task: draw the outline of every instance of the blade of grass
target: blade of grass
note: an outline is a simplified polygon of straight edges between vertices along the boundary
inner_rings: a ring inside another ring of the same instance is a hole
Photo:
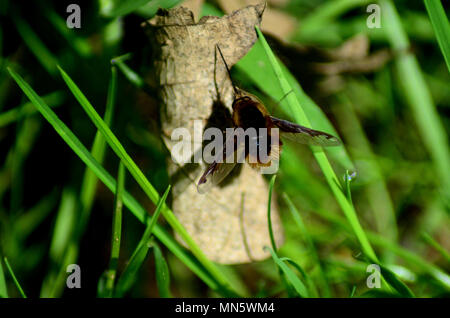
[[[292,266],[297,269],[297,271],[301,274],[303,278],[306,282],[308,287],[307,290],[309,291],[310,297],[314,298],[318,298],[317,288],[316,287],[314,282],[300,265],[293,260],[287,257],[282,257],[279,259],[284,262],[288,263]]]
[[[42,5],[41,8],[44,14],[53,26],[55,30],[59,32],[66,40],[69,45],[83,58],[87,58],[91,56],[93,51],[87,39],[84,39],[77,36],[75,32],[67,27],[66,22],[61,15],[57,14],[54,10],[47,5]]]
[[[368,258],[368,263],[376,263],[380,268],[382,277],[384,277],[389,284],[397,291],[400,296],[405,297],[412,298],[416,296],[412,293],[412,292],[393,272],[383,265],[379,263],[377,263],[372,259]]]
[[[18,106],[0,114],[0,128],[12,123],[20,119],[25,116],[29,116],[38,112],[31,102],[28,102],[23,105]],[[56,107],[61,105],[64,99],[64,94],[60,91],[55,91],[42,97],[45,102],[51,107]]]
[[[142,265],[147,255],[148,250],[151,246],[150,242],[155,225],[164,205],[168,195],[171,187],[169,185],[164,194],[159,200],[155,211],[150,222],[146,228],[141,239],[138,244],[131,257],[127,265],[119,279],[116,287],[115,294],[116,297],[121,297],[130,289],[132,285],[136,280],[138,271]]]
[[[359,242],[364,253],[373,259],[377,259],[376,255],[368,240],[364,231],[359,222],[356,212],[342,191],[339,180],[337,178],[331,165],[322,149],[317,149],[318,147],[312,147],[314,155],[332,191],[337,201],[344,213],[353,230],[353,231]],[[284,76],[276,58],[265,40],[263,34],[257,26],[256,28],[259,38],[271,63],[273,70],[277,77],[284,94],[287,94],[291,89],[291,87]],[[310,123],[299,102],[297,99],[295,94],[289,94],[286,98],[291,112],[298,123],[307,127],[311,127]]]
[[[44,296],[53,297],[60,296],[63,291],[66,274],[66,269],[67,265],[75,263],[79,252],[79,244],[89,219],[92,206],[95,194],[97,182],[97,178],[93,172],[87,167],[83,176],[78,203],[80,207],[80,214],[76,221],[72,235],[69,242],[65,247],[61,261],[53,274],[49,273],[49,277],[43,281],[53,285],[50,294],[43,294]],[[107,102],[104,118],[107,125],[110,127],[114,111],[117,74],[115,68],[111,68],[111,79],[109,84]],[[97,131],[92,148],[91,153],[98,162],[102,163],[106,147],[106,143],[101,133]]]
[[[353,205],[353,202],[351,192],[351,186],[350,184],[352,180],[352,178],[348,170],[347,169],[344,175],[344,187],[346,194],[348,200],[351,205]]]
[[[101,12],[102,15],[109,18],[117,18],[117,17],[126,15],[133,12],[134,11],[140,7],[151,1],[149,0],[125,0],[123,1],[115,1],[111,3],[115,6],[107,7],[105,7]]]
[[[40,122],[39,118],[25,117],[22,116],[23,120],[19,121],[16,126],[15,143],[8,154],[6,163],[10,170],[11,175],[10,180],[11,184],[10,193],[10,211],[13,215],[20,211],[22,206],[25,177],[24,172],[24,165],[28,156],[32,150],[34,142],[37,138],[40,130]]]
[[[58,201],[59,192],[58,194],[55,187],[49,194],[44,196],[32,207],[18,217],[14,222],[14,231],[17,232],[16,236],[18,240],[23,242],[38,228],[54,209]]]
[[[383,248],[389,249],[410,264],[419,268],[428,274],[432,277],[444,287],[450,291],[450,276],[441,269],[435,265],[426,261],[420,256],[402,247],[387,240],[383,237],[374,233],[369,232],[368,235],[371,241],[376,245]]]
[[[305,18],[303,19],[301,24],[299,28],[292,37],[298,41],[302,41],[305,39],[311,39],[315,34],[319,30],[328,25],[339,16],[354,8],[366,5],[374,2],[371,0],[334,0],[336,1],[326,2],[320,6]]]
[[[109,269],[107,275],[106,286],[106,297],[112,297],[118,262],[120,250],[121,237],[122,225],[122,208],[123,204],[122,197],[124,189],[125,177],[125,168],[122,162],[120,162],[119,167],[117,182],[117,186],[115,198],[114,211],[112,225],[111,251]]]
[[[102,15],[108,18],[115,18],[129,14],[135,11],[140,14],[142,14],[149,18],[155,15],[159,8],[163,8],[167,9],[172,7],[176,5],[182,1],[180,0],[124,0],[122,1],[116,1],[117,6],[107,7],[101,11]]]
[[[388,249],[401,258],[407,263],[417,268],[433,277],[439,284],[445,288],[450,290],[450,276],[438,267],[431,263],[425,260],[420,256],[406,249],[394,242],[368,230],[367,236],[372,244],[381,248]],[[341,216],[318,209],[316,213],[325,219],[342,228],[350,232],[351,228],[350,227]]]
[[[58,66],[64,80],[89,117],[95,125],[102,133],[110,146],[116,154],[124,163],[130,173],[149,198],[154,203],[158,202],[159,196],[157,192],[136,164],[128,154],[117,138],[107,126],[84,95],[66,73]],[[208,259],[175,216],[171,210],[165,204],[162,210],[162,214],[171,226],[180,236],[190,248],[192,252],[198,259],[223,286],[228,286],[228,282],[223,275],[213,263]]]
[[[276,254],[277,249],[273,233],[272,227],[271,212],[271,208],[272,194],[274,183],[275,183],[276,175],[273,175],[270,181],[269,185],[269,189],[268,208],[268,227],[271,244],[272,245],[272,249]]]
[[[98,179],[94,172],[90,169],[86,168],[83,178],[80,196],[80,200],[82,208],[78,232],[78,236],[81,236],[88,221],[93,203]],[[111,128],[116,101],[117,85],[117,71],[115,67],[111,67],[111,78],[109,84],[104,120],[107,125]],[[101,132],[97,130],[92,147],[91,152],[94,158],[101,164],[103,163],[106,150],[106,141]]]
[[[447,17],[443,7],[441,1],[437,0],[424,0],[425,6],[432,24],[434,31],[436,37],[441,50],[447,65],[449,72],[450,70],[450,25]]]
[[[271,217],[271,204],[273,187],[276,179],[276,175],[273,175],[270,181],[269,187],[268,210],[268,230],[271,243],[272,247],[271,252],[272,250],[274,254],[278,259],[276,245],[273,233]],[[283,263],[283,261],[278,262],[274,257],[274,260],[277,265],[281,281],[285,285],[287,293],[289,297],[295,297],[296,292],[295,290],[296,288],[291,284],[296,284],[296,282],[292,283],[289,283],[290,278],[285,276],[286,274],[283,269],[280,265],[280,262]]]
[[[113,193],[115,193],[116,183],[109,173],[105,170],[72,132],[43,101],[22,77],[9,68],[8,71],[15,81],[44,117],[61,137],[75,153]],[[223,285],[214,279],[212,275],[206,270],[200,262],[189,254],[169,235],[160,227],[156,225],[154,231],[156,236],[164,245],[213,290],[217,290],[224,295],[236,295],[226,287],[229,285]],[[129,193],[124,192],[124,203],[136,217],[141,222],[148,223],[150,220],[145,209]]]
[[[440,253],[447,262],[450,263],[450,256],[449,252],[431,237],[428,233],[424,232],[420,234],[425,241],[427,243]]]
[[[126,78],[129,81],[137,87],[140,88],[150,95],[154,95],[155,93],[153,89],[148,85],[145,82],[141,77],[126,64],[124,62],[125,60],[130,58],[131,54],[129,53],[112,59],[111,62],[112,65],[117,65],[118,68]]]
[[[320,279],[319,281],[325,297],[330,297],[331,293],[326,276],[324,271],[318,254],[313,240],[303,221],[299,212],[287,194],[283,192],[283,197],[287,204],[293,218],[298,227],[303,238],[306,242],[309,250],[315,260],[318,267],[319,275]]]
[[[5,277],[4,274],[2,263],[2,259],[0,256],[0,298],[8,298],[8,294]]]
[[[13,13],[12,17],[15,23],[17,30],[24,42],[35,56],[47,72],[51,75],[55,75],[57,70],[56,68],[57,60],[45,45],[40,39],[38,35],[34,32],[30,25],[17,14]]]
[[[336,96],[340,102],[338,106],[334,107],[337,120],[340,125],[344,136],[351,149],[359,149],[356,151],[350,151],[355,159],[364,160],[367,166],[367,170],[371,171],[374,181],[365,187],[368,199],[375,215],[374,218],[378,231],[395,242],[398,235],[396,217],[393,204],[381,169],[374,153],[371,145],[364,131],[356,113],[353,105],[347,95],[343,94]],[[391,257],[383,253],[385,262],[387,257]],[[347,192],[351,194],[348,188]]]
[[[124,59],[125,60],[131,57],[131,55],[130,54],[126,54],[115,58],[111,60],[111,65],[116,65],[126,78],[137,87],[142,88],[146,85],[144,81],[141,79],[139,75],[135,73],[132,69],[128,67],[128,65],[124,63]]]
[[[355,295],[356,290],[356,286],[353,286],[351,292],[349,296],[349,298],[353,298]]]
[[[155,264],[156,280],[159,293],[160,297],[165,298],[171,298],[172,296],[170,290],[170,275],[168,266],[161,251],[157,243],[153,241],[152,246],[153,250],[155,259]]]
[[[290,283],[295,290],[298,295],[303,298],[308,298],[309,296],[307,289],[303,283],[298,277],[289,267],[284,261],[280,259],[277,255],[271,248],[267,247],[264,248],[268,249],[271,254],[272,257],[277,266],[278,266],[285,276],[287,281]]]
[[[13,270],[8,261],[6,257],[4,257],[4,261],[7,268],[14,283],[19,291],[19,292],[23,298],[27,298],[27,297],[24,292],[13,271]]]
[[[416,58],[411,53],[405,53],[397,58],[396,62],[398,79],[403,89],[406,98],[414,117],[425,146],[430,154],[435,167],[437,177],[440,178],[441,184],[444,194],[444,198],[448,203],[450,199],[450,149],[445,129],[442,124],[423,76]],[[408,50],[410,46],[409,40],[403,28],[400,18],[392,1],[381,0],[380,3],[385,24],[384,29],[392,48],[397,51],[404,52]]]
[[[49,253],[52,260],[59,263],[62,259],[66,248],[69,243],[75,227],[76,221],[76,195],[74,191],[69,188],[65,188],[61,197],[61,200],[54,227],[54,230],[50,246]]]
[[[63,190],[59,207],[53,229],[49,252],[49,258],[51,267],[44,279],[42,284],[40,297],[50,298],[58,296],[62,291],[65,285],[65,280],[62,274],[66,268],[64,260],[66,257],[67,251],[70,246],[71,240],[74,234],[77,221],[76,213],[77,211],[77,197],[73,189],[67,187]]]

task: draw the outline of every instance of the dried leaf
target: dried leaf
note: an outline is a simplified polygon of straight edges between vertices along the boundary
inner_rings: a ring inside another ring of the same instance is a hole
[[[157,76],[156,81],[160,86],[161,108],[160,112],[162,135],[168,150],[172,149],[174,143],[170,139],[173,129],[180,127],[187,128],[193,137],[196,130],[200,137],[205,127],[212,125],[220,125],[224,128],[229,127],[232,98],[232,86],[222,62],[218,62],[215,49],[218,43],[230,68],[246,54],[255,42],[257,38],[254,26],[259,25],[264,9],[264,4],[247,7],[220,18],[205,16],[196,24],[192,12],[182,7],[160,12],[155,18],[144,24],[155,53],[153,60]],[[168,166],[173,186],[173,198],[172,209],[186,229],[209,258],[220,263],[240,263],[264,259],[270,256],[262,247],[270,245],[267,217],[268,186],[263,177],[245,164],[234,170],[220,186],[213,189],[205,195],[200,195],[197,191],[195,183],[205,168],[204,164],[191,164],[177,165],[169,157]],[[273,203],[272,210],[272,223],[276,241],[280,245],[283,239],[282,230],[277,208]],[[194,152],[202,151],[202,140],[193,140],[192,145]],[[201,120],[201,127],[194,127],[194,120]],[[242,194],[245,196],[243,212],[241,213]]]

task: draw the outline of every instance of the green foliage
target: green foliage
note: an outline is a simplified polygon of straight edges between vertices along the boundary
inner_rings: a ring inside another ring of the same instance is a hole
[[[276,264],[280,269],[285,276],[288,283],[292,285],[298,295],[299,296],[304,298],[309,297],[309,294],[306,287],[301,280],[300,280],[286,263],[286,259],[280,259],[277,255],[271,248],[267,248],[270,252],[273,259]]]
[[[115,296],[120,297],[124,295],[131,287],[132,285],[138,278],[137,274],[139,269],[142,265],[147,255],[149,249],[153,244],[151,239],[156,223],[168,196],[170,189],[170,185],[159,201],[153,216],[136,248],[133,253],[124,271],[118,281]],[[158,268],[158,276],[164,275],[168,275],[168,270],[163,273],[159,273],[165,269],[161,269],[161,262],[162,255],[158,254],[159,259]],[[164,280],[168,280],[168,277],[164,277]],[[164,283],[162,281],[158,286]],[[159,287],[164,289],[163,286]],[[155,252],[155,258],[157,253]]]
[[[3,258],[4,262],[14,283],[19,292],[22,297],[23,298],[27,298],[18,280],[17,279],[15,274],[6,257]]]
[[[450,25],[441,2],[440,0],[424,0],[425,5],[431,21],[435,34],[443,55],[447,64],[448,68],[450,72]]]
[[[270,47],[259,29],[256,45],[230,70],[240,87],[259,96],[274,115],[339,136],[343,146],[328,148],[306,147],[283,141],[279,172],[268,181],[270,193],[267,217],[271,219],[271,204],[278,204],[286,239],[276,245],[270,221],[267,233],[271,239],[270,258],[264,261],[232,266],[215,264],[208,259],[189,235],[170,209],[171,196],[165,160],[168,155],[159,136],[157,88],[152,81],[151,52],[139,24],[154,16],[159,7],[170,8],[182,2],[177,0],[131,1],[101,0],[82,6],[82,29],[68,29],[65,24],[65,15],[51,2],[30,3],[31,9],[13,1],[4,1],[0,7],[0,216],[0,297],[26,297],[23,286],[28,294],[44,297],[70,297],[72,291],[65,288],[67,264],[100,270],[83,287],[83,291],[103,297],[145,296],[174,297],[225,296],[282,297],[437,297],[448,294],[450,288],[448,239],[450,174],[449,133],[449,24],[440,0],[426,0],[420,2],[381,0],[381,29],[368,29],[366,24],[368,0],[305,1],[290,0],[280,11],[299,21],[298,27],[285,42]],[[387,64],[365,73],[335,75],[313,74],[305,79],[296,67],[301,64],[315,65],[317,56],[301,62],[296,54],[313,42],[320,50],[331,49],[357,34],[366,34],[370,40],[370,53],[386,50],[392,56]],[[382,290],[370,290],[367,285],[367,264],[380,265],[382,277]],[[224,15],[215,1],[205,1],[200,15]],[[321,95],[320,87],[325,81],[328,89],[336,82],[344,84]],[[175,236],[182,239],[189,249],[178,242]]]
[[[158,245],[154,241],[152,245],[155,259],[155,274],[159,293],[159,297],[168,298],[172,297],[170,290],[170,277],[169,268],[165,259]]]
[[[446,131],[439,116],[417,60],[413,55],[407,54],[403,54],[397,61],[397,75],[401,80],[402,87],[409,106],[415,119],[425,146],[427,147],[433,160],[437,174],[440,180],[440,185],[445,196],[446,200],[450,200],[450,149],[447,136]],[[391,1],[383,0],[381,3],[384,16],[387,21],[387,25],[385,29],[386,35],[393,49],[400,51],[409,49],[409,40],[401,24],[400,18],[394,5]]]
[[[0,298],[8,298],[8,294],[4,272],[2,264],[2,260],[0,257]]]

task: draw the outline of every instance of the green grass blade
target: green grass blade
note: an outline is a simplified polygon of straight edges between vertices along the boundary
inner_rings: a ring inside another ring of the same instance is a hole
[[[0,256],[0,298],[8,298],[8,293],[6,284],[6,280],[4,274],[2,263],[2,259]]]
[[[435,240],[427,233],[423,232],[421,235],[422,237],[425,241],[427,243],[431,246],[442,255],[445,260],[450,264],[450,255],[448,251]]]
[[[23,298],[27,298],[27,297],[24,292],[13,271],[13,270],[8,261],[6,257],[4,257],[4,261],[7,268],[14,283],[19,291],[19,292]]]
[[[347,169],[344,175],[344,187],[347,198],[350,204],[353,205],[353,202],[351,192],[351,186],[350,184],[352,180],[352,178],[350,175],[348,170]]]
[[[331,165],[323,151],[317,147],[313,147],[314,155],[332,191],[337,201],[344,213],[353,230],[353,231],[359,242],[364,253],[373,259],[377,259],[376,255],[363,229],[360,224],[355,210],[348,200],[343,192],[339,182]],[[285,77],[278,63],[276,58],[265,40],[261,31],[256,27],[259,38],[270,61],[273,70],[277,77],[284,94],[286,94],[292,89]],[[310,127],[310,123],[303,109],[297,99],[295,94],[289,94],[286,98],[292,114],[296,121],[303,126]]]
[[[270,248],[266,247],[270,252],[273,259],[276,264],[280,269],[285,276],[286,280],[290,283],[300,297],[305,298],[309,297],[309,294],[306,287],[300,279],[295,274],[284,261],[280,259],[274,251]]]
[[[355,106],[346,95],[341,94],[337,96],[340,102],[339,107],[335,106],[335,114],[347,143],[349,148],[356,149],[351,152],[356,160],[364,160],[366,170],[371,172],[374,180],[365,187],[367,193],[367,197],[374,213],[375,223],[378,231],[393,241],[397,240],[398,233],[396,217],[394,206],[386,183],[385,178],[379,163],[355,110]],[[347,186],[347,196],[351,197],[350,189]],[[390,257],[387,253],[382,253],[386,262],[386,257]],[[346,178],[353,176],[350,173]]]
[[[88,222],[96,191],[97,179],[96,175],[88,168],[86,168],[83,176],[79,198],[76,203],[80,205],[80,214],[76,221],[72,235],[69,242],[65,248],[63,258],[59,264],[59,268],[56,268],[54,273],[50,272],[44,282],[48,282],[54,286],[48,294],[42,295],[56,297],[62,294],[66,277],[66,267],[70,264],[76,263],[78,255],[80,241]],[[115,103],[117,73],[114,67],[111,70],[111,79],[109,84],[107,102],[104,118],[106,125],[111,126]],[[101,164],[103,160],[106,148],[106,143],[102,134],[97,131],[91,151],[92,156]]]
[[[123,0],[112,2],[117,5],[101,10],[102,15],[108,18],[115,18],[129,14],[135,11],[148,17],[149,18],[155,15],[159,8],[164,8],[168,9],[176,5],[182,1],[180,0]]]
[[[124,62],[124,61],[132,56],[129,53],[112,59],[111,62],[112,65],[116,65],[128,81],[135,85],[137,87],[143,90],[148,94],[151,95],[155,94],[154,90],[133,70]]]
[[[287,204],[295,223],[296,223],[304,240],[306,241],[308,248],[313,256],[315,260],[319,270],[320,280],[320,285],[324,293],[324,297],[330,297],[331,293],[326,276],[324,271],[317,251],[313,240],[303,221],[299,212],[286,193],[283,193],[283,196]]]
[[[111,64],[117,66],[119,69],[127,79],[128,80],[133,84],[139,88],[143,88],[145,85],[145,81],[124,62],[132,57],[131,53],[128,53],[111,59]]]
[[[62,273],[65,273],[66,265],[65,259],[73,237],[75,232],[77,221],[76,212],[77,214],[77,197],[72,188],[65,188],[62,193],[61,199],[54,226],[49,251],[49,259],[54,266],[48,273],[43,281],[40,297],[58,297],[64,288],[65,279]]]
[[[44,117],[61,137],[75,153],[95,174],[113,193],[115,193],[116,183],[109,173],[105,170],[72,132],[56,115],[23,79],[11,69],[7,70],[19,86]],[[156,225],[154,231],[156,237],[175,255],[213,290],[219,290],[224,294],[230,293],[226,286],[218,283],[202,265],[182,248],[177,242],[160,227]],[[141,222],[146,223],[150,221],[144,208],[129,193],[124,192],[124,203],[136,217]]]
[[[117,186],[115,198],[113,219],[111,246],[111,251],[109,269],[107,275],[106,286],[106,297],[111,297],[113,294],[114,283],[115,281],[120,249],[122,226],[122,208],[123,204],[122,197],[124,189],[125,177],[125,168],[122,162],[120,162],[119,167],[117,182]]]
[[[146,194],[154,203],[158,202],[159,196],[157,192],[139,168],[128,154],[117,138],[106,125],[84,95],[66,73],[58,66],[64,80],[87,114],[97,128],[101,131],[111,148],[122,161],[130,173]],[[171,226],[180,236],[190,248],[192,252],[198,259],[222,285],[227,286],[228,282],[223,275],[213,263],[208,259],[175,216],[171,210],[165,204],[161,213]]]
[[[17,121],[25,116],[29,116],[36,113],[37,111],[33,104],[29,102],[4,112],[0,114],[0,128]],[[61,105],[64,100],[64,94],[59,91],[55,91],[55,92],[45,95],[41,98],[51,107],[56,107]]]
[[[356,290],[356,286],[353,286],[349,296],[349,298],[353,298],[355,295]]]
[[[412,252],[399,245],[391,240],[385,238],[385,237],[372,232],[368,232],[367,236],[373,245],[383,249],[388,249],[401,258],[407,263],[417,268],[422,272],[427,274],[434,278],[439,284],[445,288],[450,290],[450,276],[438,267]],[[322,217],[339,227],[351,232],[351,228],[350,227],[341,216],[335,214],[331,214],[325,211],[317,210],[316,212]]]
[[[409,40],[403,28],[400,18],[392,1],[382,0],[380,3],[385,24],[384,29],[392,48],[397,51],[405,53],[398,57],[396,62],[398,77],[411,110],[414,117],[425,146],[430,154],[435,166],[436,175],[441,181],[441,185],[446,201],[450,200],[450,149],[446,132],[435,106],[417,60],[413,55],[406,52],[410,46]]]
[[[270,239],[273,251],[276,253],[277,249],[274,237],[272,228],[271,211],[272,194],[274,183],[275,183],[276,175],[273,175],[270,181],[269,186],[269,190],[268,207],[268,211],[267,215],[268,219],[268,227]]]
[[[298,41],[311,40],[316,36],[317,32],[321,30],[325,26],[330,24],[339,16],[354,8],[363,6],[374,2],[371,0],[333,0],[335,1],[325,2],[320,6],[316,9],[303,20],[298,29],[294,34],[293,38]]]
[[[156,209],[148,226],[145,232],[144,231],[143,239],[148,241],[153,232],[154,226],[155,226],[159,216],[163,209],[163,207],[166,201],[166,199],[171,189],[171,185],[169,185],[166,190],[162,197],[160,199],[157,205]]]
[[[138,272],[147,256],[148,250],[151,246],[151,242],[145,242],[143,245],[139,244],[138,247],[133,254],[123,273],[119,278],[117,284],[114,295],[114,297],[123,297],[130,289],[134,283],[137,279]]]
[[[67,246],[68,245],[74,230],[76,222],[76,195],[73,190],[68,188],[63,190],[63,192],[59,209],[57,213],[55,224],[49,252],[51,259],[56,262],[60,262],[61,261]]]
[[[150,241],[155,225],[164,205],[168,195],[171,187],[169,185],[164,194],[161,198],[158,203],[155,211],[150,222],[146,228],[142,237],[132,255],[130,259],[128,264],[120,277],[117,284],[115,297],[120,297],[124,295],[131,287],[133,283],[137,280],[137,275],[138,271],[142,265],[147,255],[148,250],[151,246]]]
[[[77,33],[73,32],[73,30],[68,28],[65,19],[54,10],[45,5],[42,9],[46,17],[51,23],[56,31],[57,31],[65,38],[67,42],[81,57],[85,58],[89,58],[92,54],[92,49],[90,45],[88,40],[80,37],[76,36]]]
[[[423,259],[423,258],[416,254],[396,244],[392,244],[392,242],[388,240],[381,236],[374,233],[369,233],[368,235],[373,244],[380,247],[388,249],[402,258],[409,264],[418,268],[432,277],[440,284],[448,290],[450,290],[450,276],[446,272],[435,265]]]
[[[10,211],[13,213],[19,212],[23,204],[24,197],[23,196],[23,187],[25,179],[23,168],[28,156],[32,150],[32,146],[37,138],[40,128],[40,121],[36,118],[25,117],[23,121],[20,121],[16,127],[15,142],[8,155],[6,164],[9,168],[11,172],[11,176],[10,183],[11,181],[10,200]]]
[[[386,280],[402,297],[413,298],[415,297],[414,293],[398,278],[396,274],[395,274],[386,267],[383,265],[379,264],[381,271],[382,276],[386,279]]]
[[[108,10],[104,10],[101,12],[103,16],[110,18],[117,18],[117,17],[126,15],[131,13],[140,7],[151,1],[149,0],[126,0],[122,1],[117,1],[111,2],[115,5],[112,7],[108,8]]]
[[[160,249],[156,242],[152,244],[155,260],[155,264],[156,280],[159,293],[160,297],[165,298],[171,298],[172,296],[170,290],[170,275],[168,266]]]
[[[307,284],[308,288],[310,292],[310,297],[317,298],[318,296],[317,289],[313,281],[301,266],[293,260],[287,257],[281,257],[280,260],[288,263],[292,266],[297,269],[297,270],[303,277]]]
[[[392,286],[401,297],[406,297],[411,298],[415,297],[415,296],[411,290],[397,277],[397,275],[390,270],[388,268],[372,259],[368,258],[367,261],[368,263],[377,264],[380,268],[381,274],[384,279]]]
[[[82,207],[81,217],[78,232],[78,237],[82,234],[89,218],[94,199],[98,179],[94,172],[90,169],[86,168],[83,178],[80,194],[80,199]],[[111,79],[109,83],[106,107],[104,117],[105,124],[109,127],[111,127],[114,113],[117,89],[117,71],[115,67],[111,67]],[[101,132],[97,130],[91,150],[92,155],[101,165],[103,162],[107,144],[105,139]]]
[[[13,13],[13,18],[15,22],[17,30],[25,43],[41,64],[48,73],[55,76],[57,69],[56,70],[57,60],[45,45],[27,22],[17,15]]]
[[[450,25],[442,4],[440,0],[424,0],[425,5],[433,27],[435,35],[447,65],[449,72],[450,70]]]

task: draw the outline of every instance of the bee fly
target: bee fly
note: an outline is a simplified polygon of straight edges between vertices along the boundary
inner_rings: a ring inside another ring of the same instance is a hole
[[[303,144],[318,146],[335,146],[340,145],[339,139],[327,133],[315,130],[281,119],[271,116],[261,101],[255,96],[236,87],[232,81],[231,74],[220,47],[216,45],[224,64],[233,87],[234,94],[232,106],[232,118],[235,129],[241,128],[245,130],[252,128],[259,132],[262,127],[267,132],[265,136],[258,134],[254,137],[245,138],[244,141],[236,142],[236,135],[228,136],[227,137],[223,147],[220,160],[213,161],[206,169],[200,178],[197,184],[198,193],[205,193],[211,186],[219,184],[233,169],[238,161],[236,158],[244,157],[246,162],[253,168],[258,170],[263,173],[273,173],[276,171],[266,172],[275,166],[278,167],[279,155],[280,155],[282,143],[279,137],[285,138]],[[232,142],[233,151],[230,151],[233,160],[227,160],[230,155],[226,150],[227,146],[231,140]],[[253,147],[259,150],[256,155],[248,150]],[[259,149],[262,147],[266,149]]]

